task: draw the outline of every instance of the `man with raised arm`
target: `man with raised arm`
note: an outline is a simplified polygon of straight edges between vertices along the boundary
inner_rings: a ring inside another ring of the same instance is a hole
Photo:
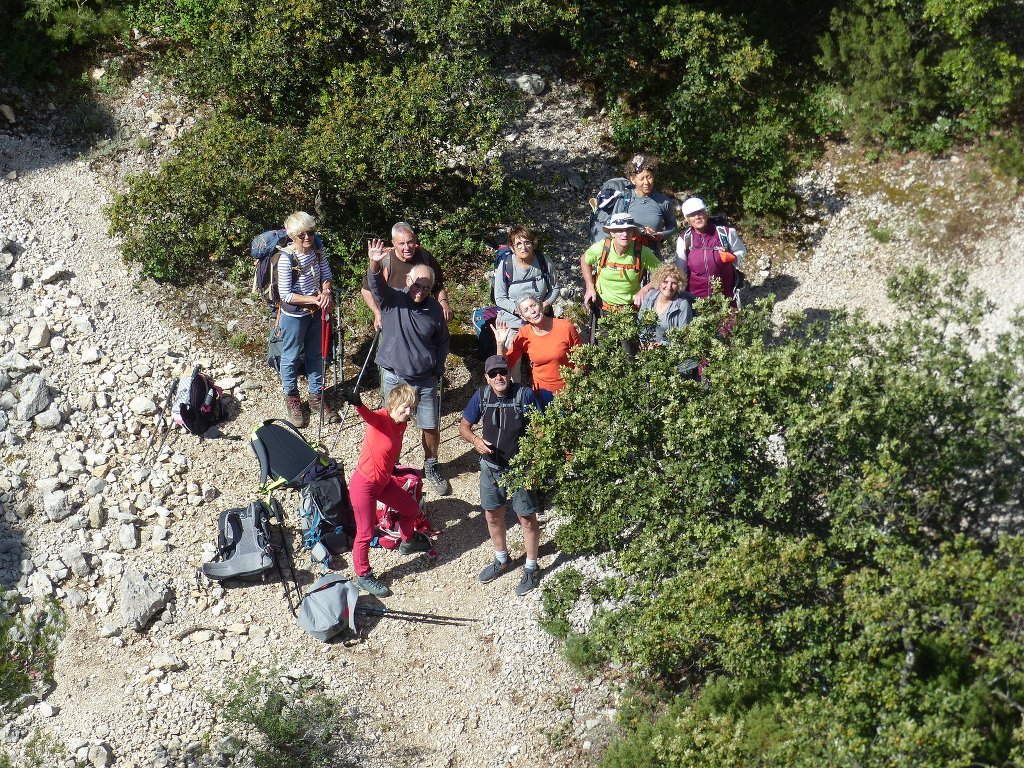
[[[400,384],[410,384],[420,395],[415,420],[420,430],[424,454],[424,475],[438,495],[446,495],[452,491],[438,464],[440,436],[438,417],[438,383],[443,374],[451,337],[441,304],[430,295],[435,282],[434,269],[422,264],[413,266],[407,275],[404,290],[399,290],[388,285],[383,275],[381,262],[388,256],[388,250],[382,240],[375,239],[368,242],[369,265],[367,281],[372,297],[379,309],[381,321],[381,342],[375,360],[382,370],[382,395],[386,399],[391,389]]]

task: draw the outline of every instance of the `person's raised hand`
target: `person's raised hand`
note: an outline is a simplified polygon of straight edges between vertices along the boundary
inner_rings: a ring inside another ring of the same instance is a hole
[[[380,239],[372,239],[368,241],[368,255],[371,262],[378,263],[382,261],[387,254],[389,249],[386,246],[384,241]]]
[[[346,388],[342,390],[342,395],[345,401],[353,406],[357,407],[362,405],[361,396],[354,390]]]

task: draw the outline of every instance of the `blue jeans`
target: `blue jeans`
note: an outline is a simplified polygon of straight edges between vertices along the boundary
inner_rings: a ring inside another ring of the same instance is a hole
[[[311,396],[321,393],[323,362],[321,351],[321,316],[319,311],[311,315],[295,317],[281,313],[279,327],[281,331],[282,344],[280,376],[285,395],[299,395],[296,371],[296,362],[302,353]]]

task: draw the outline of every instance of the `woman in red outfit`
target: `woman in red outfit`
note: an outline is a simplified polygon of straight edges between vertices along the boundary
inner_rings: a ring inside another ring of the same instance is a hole
[[[345,398],[367,424],[362,450],[355,470],[349,484],[349,492],[356,524],[356,534],[352,551],[353,564],[356,575],[354,583],[363,590],[378,597],[388,597],[392,591],[375,577],[369,563],[369,547],[376,522],[376,505],[379,501],[396,510],[401,538],[399,553],[404,554],[427,551],[432,547],[425,534],[416,532],[414,526],[419,510],[417,503],[401,486],[392,473],[401,451],[404,433],[417,404],[418,396],[414,387],[402,384],[390,390],[385,408],[374,411],[364,407],[357,392],[345,391]]]
[[[561,375],[560,366],[571,365],[568,358],[569,351],[582,343],[575,326],[569,320],[545,316],[540,302],[535,296],[525,296],[519,303],[520,316],[527,322],[518,332],[506,352],[502,347],[497,353],[507,355],[510,366],[514,365],[524,353],[528,355],[532,365],[534,390],[545,391],[553,395],[565,387],[565,382]],[[499,343],[507,337],[508,325],[499,319],[493,327],[495,336]]]

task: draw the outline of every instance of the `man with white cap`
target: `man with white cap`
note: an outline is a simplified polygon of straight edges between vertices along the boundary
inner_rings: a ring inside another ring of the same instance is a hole
[[[676,249],[676,264],[688,277],[688,290],[698,298],[706,298],[711,295],[715,278],[720,281],[722,293],[735,303],[734,295],[737,284],[737,272],[741,267],[747,250],[734,227],[729,226],[724,218],[709,216],[706,204],[699,197],[690,197],[682,204],[682,211],[688,226],[678,239]]]
[[[636,237],[639,227],[629,213],[614,213],[603,228],[608,237],[590,246],[581,257],[581,271],[585,286],[584,304],[594,309],[617,311],[625,308],[638,306],[642,297],[639,293],[644,274],[658,268],[662,264],[653,251],[640,243]]]

